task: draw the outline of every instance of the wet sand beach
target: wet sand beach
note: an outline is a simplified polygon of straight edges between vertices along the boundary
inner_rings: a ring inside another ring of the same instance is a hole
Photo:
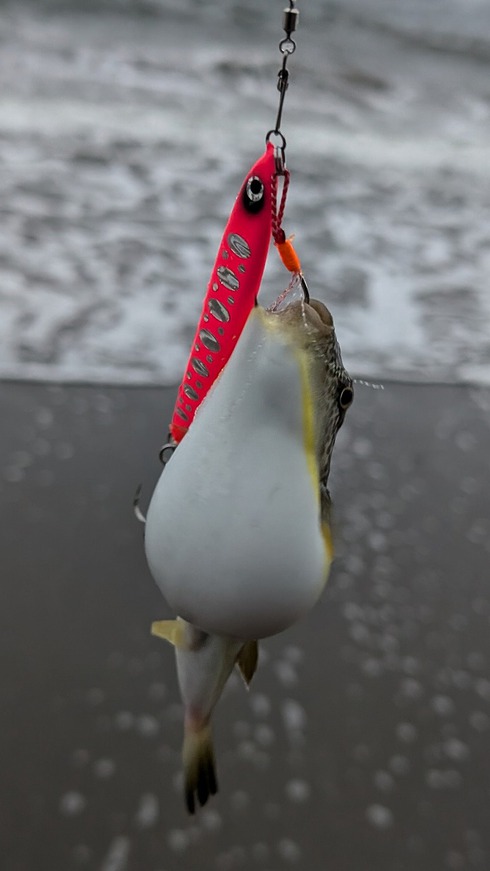
[[[0,809],[1,868],[9,871],[176,871],[180,869],[346,871],[486,871],[490,865],[490,760],[488,751],[490,731],[490,474],[489,470],[490,392],[479,389],[386,384],[383,391],[360,386],[334,453],[331,486],[335,510],[337,558],[326,592],[310,617],[288,632],[262,644],[261,663],[249,694],[236,677],[217,708],[214,725],[221,793],[194,820],[186,818],[180,783],[181,715],[171,650],[149,634],[150,621],[170,615],[146,568],[142,529],[133,516],[132,497],[141,480],[144,507],[160,469],[158,455],[175,396],[173,389],[82,387],[3,382],[0,386],[1,507],[0,544],[2,554],[0,683],[2,687]]]

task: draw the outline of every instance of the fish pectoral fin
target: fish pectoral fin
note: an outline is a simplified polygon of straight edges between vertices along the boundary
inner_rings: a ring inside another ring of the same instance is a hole
[[[156,636],[165,640],[177,648],[184,649],[188,647],[185,637],[185,623],[180,620],[163,620],[153,622],[151,626],[151,634]]]
[[[255,640],[245,642],[238,655],[236,661],[237,666],[242,676],[247,687],[249,687],[256,670],[258,662],[258,642]]]
[[[196,796],[201,806],[205,805],[210,796],[216,794],[218,788],[215,761],[210,726],[208,724],[197,730],[191,729],[186,724],[184,736],[183,755],[185,797],[187,809],[190,814],[195,814],[195,801]]]

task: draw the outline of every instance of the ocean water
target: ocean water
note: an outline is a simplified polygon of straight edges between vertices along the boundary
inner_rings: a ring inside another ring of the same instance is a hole
[[[84,2],[41,2],[0,4],[0,377],[172,384],[180,379],[221,234],[242,178],[263,150],[265,133],[274,125],[278,97],[276,87],[283,2],[256,0],[113,0]],[[291,181],[284,228],[294,236],[311,292],[331,307],[347,368],[360,378],[490,383],[490,5],[484,0],[336,0],[299,0],[301,18],[283,119]],[[260,299],[267,304],[285,288],[289,279],[272,249]]]

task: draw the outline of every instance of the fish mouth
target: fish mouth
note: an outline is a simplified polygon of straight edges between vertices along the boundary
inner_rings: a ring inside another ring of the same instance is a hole
[[[301,346],[307,347],[312,342],[332,342],[334,335],[334,327],[332,315],[324,303],[318,300],[310,298],[309,303],[301,299],[296,299],[290,302],[284,307],[274,310],[268,309],[273,317],[280,318],[282,324],[287,330],[291,330],[294,336],[294,340]]]
[[[318,317],[322,325],[327,326],[325,327],[333,328],[334,326],[332,314],[324,303],[316,299],[310,298],[309,303],[305,303],[305,307],[307,305],[314,310]]]
[[[332,314],[324,303],[319,300],[306,296],[300,275],[295,275],[287,289],[280,294],[267,310],[268,313],[280,314],[285,315],[284,320],[292,322],[301,320],[303,325],[312,327],[321,334],[330,333],[334,326]]]

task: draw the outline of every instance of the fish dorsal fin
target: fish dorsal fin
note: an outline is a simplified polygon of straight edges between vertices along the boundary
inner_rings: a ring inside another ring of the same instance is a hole
[[[151,634],[165,640],[177,648],[184,649],[187,645],[185,639],[185,623],[180,620],[175,619],[171,620],[154,621],[151,626]]]
[[[237,657],[236,663],[247,687],[249,687],[256,670],[258,662],[258,643],[256,640],[252,640],[245,643],[241,649]]]

